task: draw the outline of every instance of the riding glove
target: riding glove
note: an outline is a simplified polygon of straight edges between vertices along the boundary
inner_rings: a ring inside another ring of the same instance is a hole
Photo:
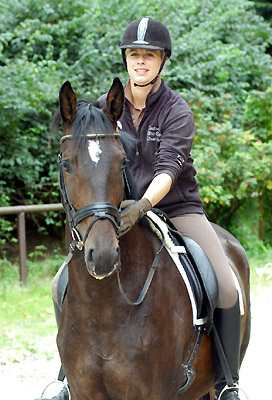
[[[145,198],[143,198],[138,201],[132,200],[126,200],[121,203],[121,220],[122,220],[119,234],[121,236],[129,231],[133,226],[133,225],[141,219],[147,211],[151,210],[152,206],[149,200]]]

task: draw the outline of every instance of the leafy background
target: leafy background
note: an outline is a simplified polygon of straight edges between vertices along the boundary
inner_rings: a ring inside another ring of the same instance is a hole
[[[182,95],[192,108],[196,124],[196,137],[192,153],[197,167],[203,201],[210,219],[231,230],[245,246],[249,247],[261,238],[261,245],[272,245],[272,224],[271,220],[272,202],[272,74],[271,53],[272,33],[269,9],[270,3],[239,0],[167,0],[139,0],[135,2],[124,0],[109,0],[105,1],[83,0],[74,1],[68,0],[2,0],[0,6],[0,107],[1,111],[0,128],[0,206],[59,202],[57,163],[58,139],[49,135],[50,120],[57,106],[59,88],[66,79],[70,80],[79,98],[94,99],[107,91],[114,77],[118,75],[124,84],[127,79],[119,49],[120,38],[126,26],[131,20],[147,15],[160,20],[168,26],[173,40],[173,55],[162,76],[168,85]],[[56,212],[39,216],[27,214],[27,222],[30,229],[43,231],[51,235],[59,235],[63,232],[62,217]],[[9,244],[16,239],[16,222],[13,215],[0,219],[0,252],[5,255]]]

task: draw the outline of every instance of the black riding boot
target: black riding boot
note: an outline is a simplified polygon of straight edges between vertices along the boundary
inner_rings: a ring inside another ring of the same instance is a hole
[[[220,308],[215,309],[214,316],[214,323],[224,350],[234,384],[234,386],[238,385],[239,375],[240,355],[241,320],[239,302],[239,297],[233,307],[224,309]],[[220,361],[217,354],[216,354],[214,359],[216,371],[215,385],[214,385],[216,392],[216,399],[225,400],[240,400],[238,392],[238,386],[235,388],[231,387],[227,388],[227,384]]]
[[[41,400],[69,400],[69,395],[67,390],[65,386],[58,395],[53,397],[54,398],[49,399],[45,398],[41,398]]]

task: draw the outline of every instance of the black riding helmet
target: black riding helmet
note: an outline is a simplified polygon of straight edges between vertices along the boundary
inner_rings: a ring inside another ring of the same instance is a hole
[[[146,86],[150,84],[154,84],[159,76],[163,68],[166,59],[171,57],[171,39],[170,34],[166,26],[159,21],[148,17],[146,17],[131,22],[127,27],[122,38],[120,46],[122,50],[122,54],[124,65],[127,70],[127,66],[125,52],[126,48],[138,48],[154,50],[160,50],[165,52],[163,60],[159,71],[156,77],[152,81],[145,85],[140,85],[134,84],[137,86]]]

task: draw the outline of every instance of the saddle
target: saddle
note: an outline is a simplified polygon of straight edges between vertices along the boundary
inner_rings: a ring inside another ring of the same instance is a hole
[[[212,266],[208,258],[200,246],[196,242],[189,238],[182,235],[176,228],[165,213],[158,209],[154,208],[146,214],[151,229],[160,237],[160,239],[165,241],[165,247],[174,261],[186,285],[191,302],[193,314],[193,322],[194,326],[203,326],[209,334],[213,324],[213,316],[214,310],[217,304],[219,295],[217,279]],[[161,236],[164,236],[163,240]]]

